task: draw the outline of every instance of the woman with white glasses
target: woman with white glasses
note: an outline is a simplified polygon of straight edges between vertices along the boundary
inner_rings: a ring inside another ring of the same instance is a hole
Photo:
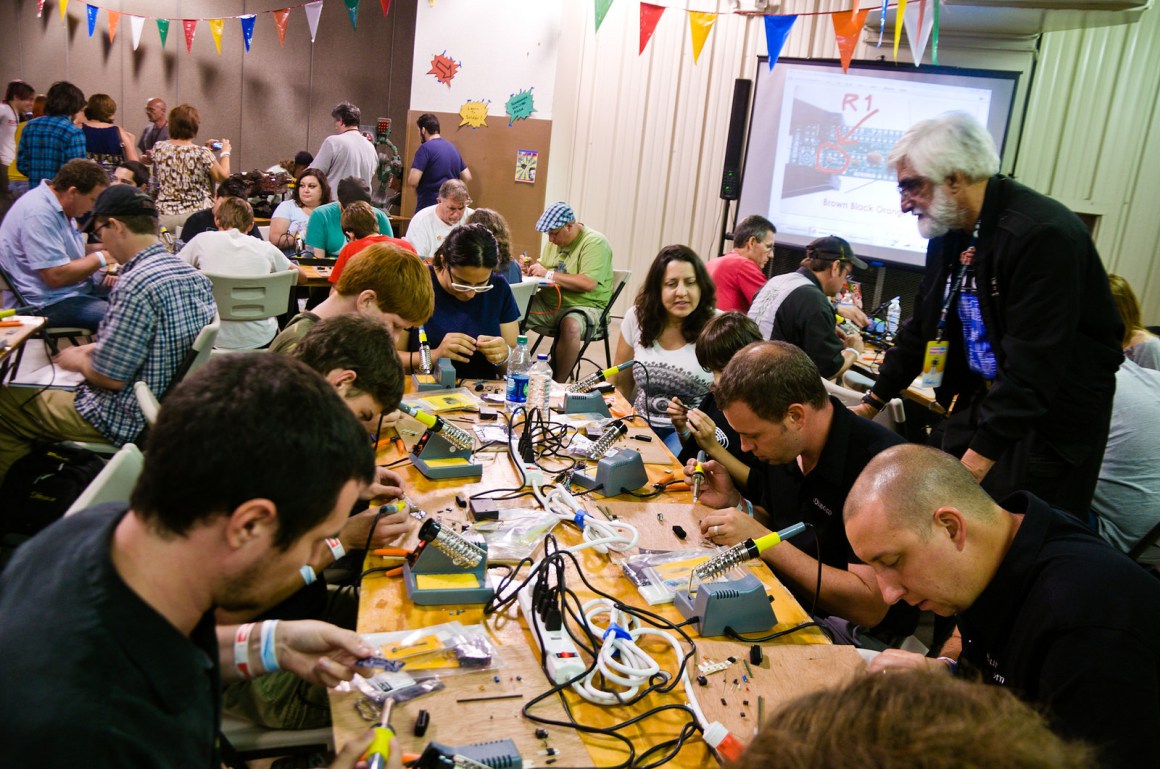
[[[432,364],[440,358],[449,358],[453,363],[459,378],[496,379],[508,358],[510,349],[516,345],[520,313],[508,283],[502,276],[492,273],[499,261],[497,240],[485,226],[477,223],[459,226],[449,234],[434,255],[430,269],[435,298],[434,314],[424,328],[431,351]],[[412,373],[422,371],[418,329],[413,329],[400,342],[401,357],[405,370]]]

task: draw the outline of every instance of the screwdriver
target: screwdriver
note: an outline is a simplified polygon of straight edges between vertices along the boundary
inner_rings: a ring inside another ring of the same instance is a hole
[[[379,726],[375,730],[375,734],[367,753],[367,762],[368,769],[384,769],[388,761],[391,741],[396,736],[389,725],[390,714],[394,703],[393,699],[386,699],[382,707],[382,713]]]
[[[696,505],[699,501],[701,487],[705,479],[704,469],[702,464],[707,458],[705,450],[701,450],[697,453],[696,462],[692,478],[693,502]]]

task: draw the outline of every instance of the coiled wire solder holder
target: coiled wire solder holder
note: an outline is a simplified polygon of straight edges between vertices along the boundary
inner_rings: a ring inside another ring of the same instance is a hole
[[[746,539],[696,567],[691,573],[688,589],[676,591],[673,604],[687,620],[696,618],[697,631],[702,637],[722,635],[727,627],[736,633],[762,632],[776,626],[777,620],[764,585],[755,575],[747,571],[726,580],[712,581],[729,573],[745,562],[756,558],[767,549],[805,530],[805,523],[797,523],[778,532],[773,532],[757,539]]]
[[[428,428],[411,450],[411,463],[428,479],[436,480],[482,476],[482,465],[473,461],[473,438],[467,431],[439,417],[431,415],[404,402],[399,408]]]
[[[627,490],[634,490],[648,484],[648,478],[640,453],[632,449],[612,449],[612,444],[627,431],[627,427],[621,421],[611,423],[589,451],[589,458],[598,462],[594,472],[590,472],[587,468],[575,471],[572,476],[572,482],[586,489],[595,489],[599,487],[603,496],[615,496]]]
[[[419,530],[420,543],[413,556],[403,567],[404,584],[408,598],[417,605],[483,604],[491,600],[494,590],[487,585],[487,544],[482,541],[470,541],[434,520],[428,519]]]

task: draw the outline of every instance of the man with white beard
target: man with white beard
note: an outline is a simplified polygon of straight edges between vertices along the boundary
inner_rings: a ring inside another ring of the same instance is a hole
[[[998,173],[1000,160],[990,134],[974,118],[959,112],[914,124],[891,151],[888,164],[896,171],[902,211],[916,215],[920,234],[929,240],[925,271],[912,316],[903,323],[882,364],[879,379],[855,411],[870,418],[920,373],[933,380],[938,402],[950,412],[940,446],[957,458],[996,500],[1020,488],[1086,520],[1106,441],[1122,333],[1103,266],[1085,225],[1063,205]]]

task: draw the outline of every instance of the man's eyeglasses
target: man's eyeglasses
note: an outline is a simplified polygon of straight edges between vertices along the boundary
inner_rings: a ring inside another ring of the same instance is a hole
[[[926,187],[930,180],[925,177],[918,176],[902,179],[898,183],[897,188],[901,197],[909,197],[914,195],[922,190]]]
[[[495,286],[490,283],[490,279],[481,285],[468,284],[458,282],[455,276],[449,272],[450,282],[451,288],[457,292],[466,293],[470,292],[483,293],[490,291]]]
[[[99,236],[100,232],[105,228],[111,226],[113,220],[110,219],[102,223],[95,225],[92,230],[92,233]]]

